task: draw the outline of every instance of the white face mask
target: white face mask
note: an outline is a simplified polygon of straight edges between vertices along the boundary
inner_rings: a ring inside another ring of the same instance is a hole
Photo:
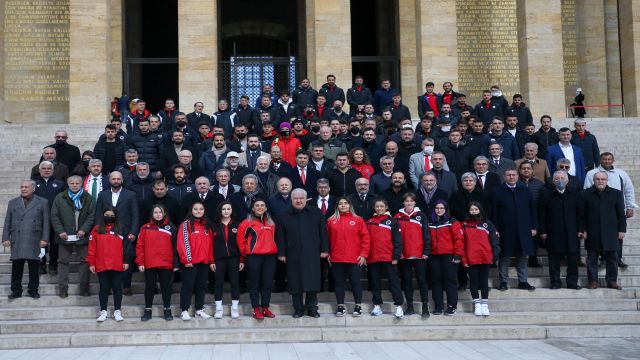
[[[441,131],[447,132],[451,130],[451,126],[444,126],[440,128],[443,130]]]
[[[434,146],[427,145],[423,150],[424,153],[427,154],[432,154],[434,149]]]
[[[499,90],[498,90],[491,92],[491,95],[494,97],[498,97],[502,96],[502,92]]]

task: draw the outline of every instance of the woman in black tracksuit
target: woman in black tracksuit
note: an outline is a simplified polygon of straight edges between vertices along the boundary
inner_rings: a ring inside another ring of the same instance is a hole
[[[244,263],[240,259],[240,252],[238,248],[236,238],[238,227],[240,222],[234,218],[232,207],[230,202],[224,201],[218,206],[213,227],[214,235],[213,245],[214,249],[215,283],[215,310],[214,319],[221,319],[223,314],[222,302],[223,290],[225,275],[228,275],[231,291],[232,304],[230,313],[232,318],[239,317],[238,305],[239,303],[239,272],[244,269]]]

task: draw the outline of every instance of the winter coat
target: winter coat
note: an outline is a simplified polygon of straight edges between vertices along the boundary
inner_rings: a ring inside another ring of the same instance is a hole
[[[296,166],[296,152],[301,148],[301,144],[299,140],[290,134],[288,138],[283,138],[279,135],[273,141],[271,146],[277,146],[280,148],[282,155],[282,161],[286,162],[292,166]]]
[[[370,249],[370,237],[363,219],[350,213],[341,213],[339,219],[331,218],[327,219],[327,225],[330,247],[330,252],[329,256],[332,263],[349,263],[354,264],[358,263],[358,257],[368,258]]]
[[[627,225],[624,208],[624,200],[621,192],[608,186],[601,193],[594,185],[590,188],[586,189],[581,193],[579,209],[580,218],[582,218],[580,232],[587,231],[587,236],[585,243],[585,249],[593,251],[620,251],[620,246],[618,240],[618,232],[626,232]]]
[[[429,223],[429,227],[431,238],[431,255],[445,255],[450,254],[461,258],[464,254],[464,246],[463,235],[460,223],[454,219],[450,219],[445,221],[431,222]]]
[[[139,158],[138,157],[138,162],[148,162],[151,171],[158,170],[157,166],[157,162],[159,154],[159,141],[156,135],[150,133],[142,134],[141,133],[128,137],[127,142],[128,146],[137,150]]]
[[[350,115],[353,116],[357,110],[359,105],[363,105],[367,104],[372,103],[372,95],[371,90],[364,86],[364,85],[359,87],[354,84],[352,88],[349,88],[346,95],[346,99],[350,107]]]
[[[369,255],[367,259],[368,263],[385,262],[389,262],[400,259],[402,255],[402,237],[400,227],[397,220],[388,213],[381,215],[375,215],[366,222],[367,228],[371,242]]]
[[[278,254],[278,248],[275,241],[276,225],[272,225],[265,222],[266,218],[264,220],[256,219],[251,220],[247,219],[241,222],[238,229],[237,244],[240,251],[242,261],[249,255],[263,255]]]
[[[580,251],[580,243],[577,234],[579,228],[583,228],[584,226],[578,216],[580,196],[578,190],[574,189],[566,188],[562,194],[554,188],[543,189],[539,203],[539,235],[546,234],[547,238],[544,241],[548,252],[557,254],[576,253]]]
[[[237,257],[240,257],[240,251],[237,244],[237,235],[240,222],[238,221],[231,221],[226,225],[222,223],[216,223],[213,227],[214,234],[213,239],[213,244],[214,258],[218,260]]]
[[[181,264],[210,264],[214,263],[213,248],[213,232],[211,228],[206,227],[204,221],[200,220],[184,220],[177,229],[177,235],[176,248]]]
[[[305,107],[310,104],[316,104],[316,100],[319,93],[309,85],[306,89],[300,86],[293,91],[292,95],[292,99],[295,104],[302,107]]]
[[[492,221],[495,225],[500,235],[500,246],[502,250],[501,257],[524,256],[529,256],[534,254],[533,242],[532,237],[531,230],[537,229],[537,213],[531,193],[522,183],[517,183],[513,191],[506,183],[494,188],[492,195]]]
[[[114,153],[115,157],[115,165],[114,170],[121,166],[125,164],[125,153],[128,148],[126,143],[122,140],[116,137]],[[106,156],[106,148],[107,144],[106,137],[101,137],[95,145],[93,150],[94,154],[94,158],[99,159],[104,163]]]
[[[81,195],[80,200],[82,208],[78,213],[78,217],[76,222],[76,212],[74,204],[67,191],[61,193],[54,199],[51,211],[51,223],[54,233],[54,241],[59,244],[67,244],[86,245],[88,242],[88,236],[91,231],[94,224],[95,216],[95,204],[92,200],[91,196],[86,192]],[[81,229],[86,235],[73,242],[67,242],[61,239],[58,235],[64,232],[68,235],[75,235]]]
[[[156,221],[151,221],[143,225],[140,230],[136,246],[136,256],[135,261],[137,265],[142,266],[148,269],[154,268],[167,269],[178,268],[180,263],[176,247],[176,241],[177,231],[175,226],[166,219],[159,225],[154,222]]]
[[[402,236],[402,242],[403,246],[402,255],[402,259],[420,259],[424,256],[429,256],[431,252],[431,238],[426,215],[416,207],[412,213],[406,213],[404,209],[401,209],[394,217],[398,222]]]
[[[123,272],[123,263],[130,263],[134,256],[134,252],[132,243],[124,238],[121,234],[114,232],[113,225],[106,225],[104,234],[99,234],[97,224],[90,233],[88,244],[88,253],[86,259],[87,265],[96,267],[96,272],[100,272],[112,270]]]
[[[594,168],[600,165],[600,151],[596,137],[591,133],[585,130],[585,135],[583,139],[575,130],[572,132],[572,136],[571,143],[574,145],[579,147],[582,151],[584,159],[584,164],[586,168]]]
[[[345,101],[345,95],[344,90],[336,85],[335,84],[333,88],[329,88],[329,85],[326,83],[324,83],[319,91],[319,95],[325,96],[327,105],[328,104],[334,105],[333,104],[335,100],[340,100],[344,105]]]
[[[9,240],[11,243],[11,251],[10,260],[18,260],[22,259],[31,260],[38,260],[40,252],[40,241],[43,240],[49,243],[50,231],[49,205],[47,200],[34,194],[27,206],[25,208],[23,198],[20,196],[9,201],[4,222],[2,240]]]
[[[462,264],[471,265],[493,264],[497,261],[500,255],[500,245],[499,238],[494,225],[490,221],[486,220],[482,223],[475,221],[466,221],[462,223],[462,228],[464,239],[464,247],[465,251],[462,260]]]

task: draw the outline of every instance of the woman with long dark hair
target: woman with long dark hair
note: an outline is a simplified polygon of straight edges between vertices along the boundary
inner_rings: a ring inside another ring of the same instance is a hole
[[[250,295],[253,311],[253,317],[258,320],[276,317],[269,309],[272,288],[277,261],[277,246],[275,242],[275,223],[268,212],[266,200],[257,197],[251,205],[251,210],[246,219],[242,221],[238,229],[237,238],[237,244],[242,258],[241,262],[245,262],[250,282]]]

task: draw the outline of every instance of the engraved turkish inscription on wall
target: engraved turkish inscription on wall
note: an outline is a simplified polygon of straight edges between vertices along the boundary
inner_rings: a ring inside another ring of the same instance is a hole
[[[492,85],[499,85],[503,93],[509,99],[512,94],[520,92],[516,0],[456,0],[457,32],[458,67],[460,83],[458,88],[466,94],[471,104],[481,100],[482,90],[487,89]]]
[[[576,13],[576,0],[562,0],[561,5],[562,29],[563,51],[563,64],[565,83],[565,103],[569,104],[573,102],[577,85],[577,36]]]
[[[5,82],[5,100],[21,102],[69,102],[69,0],[63,1],[50,0],[44,1],[27,1],[5,0],[4,24]]]

